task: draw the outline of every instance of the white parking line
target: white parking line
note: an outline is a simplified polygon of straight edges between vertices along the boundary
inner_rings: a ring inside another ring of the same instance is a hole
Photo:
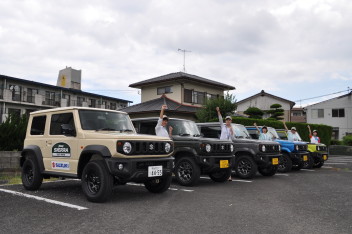
[[[250,183],[254,181],[245,180],[242,180],[232,179],[232,182],[241,182]],[[199,178],[205,179],[209,179],[209,180],[212,178],[206,177],[201,177]]]
[[[62,206],[71,208],[79,210],[83,210],[88,209],[88,208],[71,204],[54,200],[41,197],[28,194],[23,193],[10,190],[0,188],[0,191],[20,196],[37,200],[42,201],[53,204],[60,205]]]
[[[173,188],[169,188],[169,190],[176,191],[181,190],[179,191],[189,192],[193,192],[194,190],[181,189]],[[134,183],[130,182],[132,183],[127,183],[127,185],[135,186],[144,187],[144,185],[142,184]]]
[[[322,168],[325,168],[330,169],[334,167],[326,166],[322,166]]]
[[[300,170],[313,172],[316,170],[306,169],[302,169]]]
[[[279,176],[289,176],[289,174],[285,174],[277,173],[274,175]]]

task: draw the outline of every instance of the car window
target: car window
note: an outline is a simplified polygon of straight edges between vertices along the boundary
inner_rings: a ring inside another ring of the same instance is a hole
[[[65,124],[69,125],[72,128],[70,129],[75,129],[73,114],[74,113],[64,113],[60,114],[56,114],[52,115],[51,119],[50,130],[50,135],[64,135],[62,131],[62,125]]]
[[[42,116],[39,116],[33,117],[32,122],[30,133],[32,135],[43,135],[45,130],[46,116],[46,115]]]
[[[219,140],[221,132],[220,126],[200,126],[201,132],[202,133],[204,137],[211,138],[218,138]]]

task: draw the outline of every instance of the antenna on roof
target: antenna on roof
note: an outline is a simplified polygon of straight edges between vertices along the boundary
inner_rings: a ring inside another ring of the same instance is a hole
[[[185,56],[186,52],[191,52],[193,51],[188,51],[184,49],[179,49],[177,50],[183,52],[183,56],[184,54],[183,59],[183,72],[186,72],[185,65]]]

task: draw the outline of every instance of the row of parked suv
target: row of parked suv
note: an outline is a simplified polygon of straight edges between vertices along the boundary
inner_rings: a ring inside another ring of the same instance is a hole
[[[143,183],[148,191],[155,193],[162,193],[169,188],[173,173],[179,185],[192,186],[196,184],[202,174],[207,175],[215,182],[225,182],[232,173],[243,179],[252,178],[258,172],[264,176],[272,176],[278,171],[286,172],[292,169],[298,170],[304,167],[321,167],[328,156],[325,145],[312,145],[308,147],[306,143],[281,140],[274,129],[268,128],[276,136],[276,141],[262,141],[257,139],[257,133],[252,128],[237,124],[232,124],[236,132],[236,137],[233,141],[219,140],[220,128],[219,123],[201,123],[197,124],[193,121],[181,119],[169,119],[169,125],[173,126],[172,139],[155,136],[155,128],[158,118],[130,119],[127,113],[102,109],[75,107],[68,107],[32,112],[30,116],[21,161],[23,186],[29,190],[38,190],[44,178],[56,177],[81,179],[82,190],[89,201],[96,202],[104,202],[111,196],[113,185],[123,185],[129,182]]]

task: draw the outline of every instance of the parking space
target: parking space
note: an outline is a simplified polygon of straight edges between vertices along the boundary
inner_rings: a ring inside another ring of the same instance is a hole
[[[305,170],[283,174],[279,173],[272,177],[263,177],[258,174],[253,180],[242,180],[234,177],[232,182],[215,183],[206,176],[202,177],[198,185],[194,187],[183,187],[173,182],[169,190],[162,194],[152,194],[139,184],[129,183],[125,186],[118,186],[114,189],[112,197],[108,202],[101,204],[91,203],[86,200],[82,192],[79,180],[68,180],[44,183],[38,191],[26,191],[21,185],[1,186],[0,191],[1,215],[0,224],[3,233],[15,233],[30,232],[37,233],[80,232],[103,233],[184,233],[284,233],[352,233],[352,199],[351,195],[352,187],[352,158],[342,157],[330,157],[328,162],[320,169]]]

